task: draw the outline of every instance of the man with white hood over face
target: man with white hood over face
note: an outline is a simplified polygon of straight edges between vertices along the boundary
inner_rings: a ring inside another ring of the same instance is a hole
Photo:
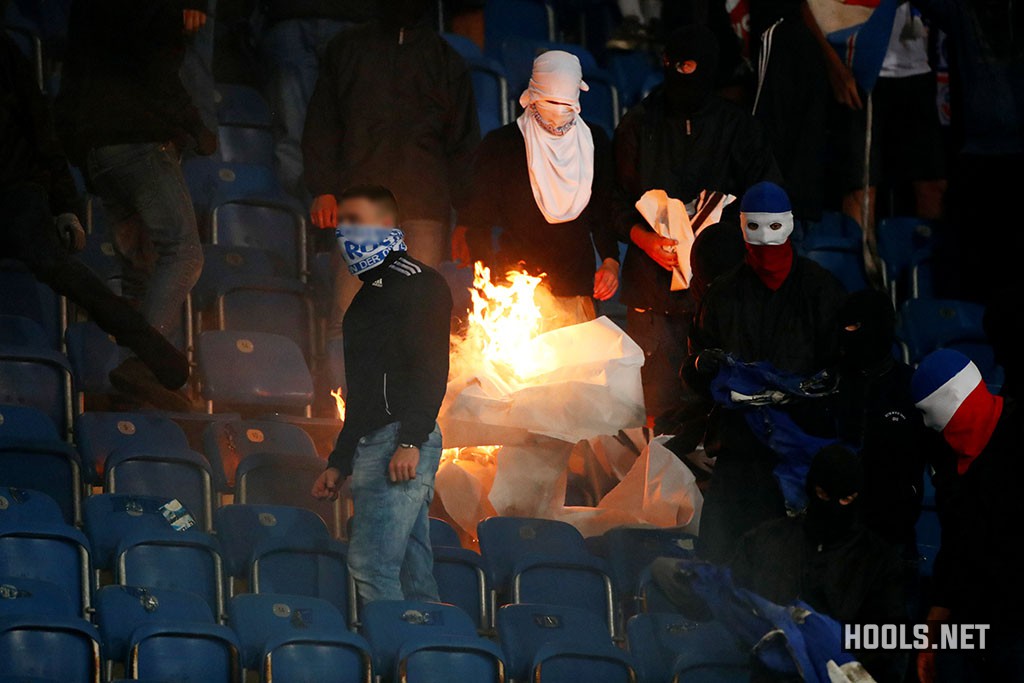
[[[580,92],[587,90],[578,57],[563,51],[547,51],[536,58],[528,88],[519,97],[524,113],[515,121],[486,135],[476,154],[469,197],[459,213],[459,224],[453,237],[453,259],[466,265],[479,259],[492,268],[492,277],[499,277],[522,264],[530,274],[546,273],[545,282],[555,298],[555,311],[545,310],[546,315],[556,317],[555,325],[580,323],[595,318],[594,299],[608,300],[618,288],[618,249],[608,213],[612,184],[611,144],[602,129],[581,119]],[[498,253],[491,253],[491,226],[503,227]],[[602,264],[595,270],[595,247]]]

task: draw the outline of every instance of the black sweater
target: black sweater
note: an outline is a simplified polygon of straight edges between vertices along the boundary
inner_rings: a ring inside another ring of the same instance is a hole
[[[612,162],[611,145],[605,133],[598,127],[590,126],[594,141],[594,177],[590,202],[581,215],[572,221],[556,224],[548,223],[536,204],[529,177],[524,140],[518,123],[514,122],[487,134],[476,153],[468,202],[459,212],[459,222],[468,228],[467,234],[473,258],[482,260],[500,273],[522,261],[532,274],[547,273],[547,281],[556,296],[592,296],[595,267],[594,250],[596,246],[599,257],[618,260],[618,248],[609,213],[609,202],[612,185]],[[499,253],[491,255],[491,226],[503,227]]]
[[[671,273],[658,265],[630,241],[632,225],[648,226],[635,207],[636,202],[649,189],[663,189],[672,197],[687,202],[697,199],[701,190],[720,191],[739,197],[752,185],[762,180],[781,181],[773,156],[759,125],[750,114],[734,104],[713,96],[702,107],[687,118],[668,116],[663,92],[658,88],[623,118],[615,132],[615,148],[617,187],[614,210],[619,239],[629,245],[622,273],[622,301],[627,306],[664,313],[677,314],[692,310],[688,291],[670,292]],[[736,215],[738,201],[727,210],[727,217]]]
[[[0,33],[0,188],[27,182],[35,183],[45,188],[50,198],[50,209],[55,214],[75,211],[77,207],[77,192],[65,158],[55,137],[47,101],[39,89],[30,64],[6,33]],[[4,221],[4,228],[11,223]]]
[[[452,298],[448,285],[439,273],[403,253],[391,253],[381,265],[361,275],[364,284],[356,295],[343,320],[344,349],[347,385],[347,414],[345,423],[329,460],[329,466],[338,468],[345,475],[350,474],[356,449],[361,438],[391,423],[399,422],[398,443],[424,444],[432,431],[446,390],[449,365],[449,339]]]
[[[463,60],[428,23],[399,28],[376,21],[344,30],[328,45],[307,113],[302,143],[305,181],[312,195],[337,194],[350,185],[370,183],[388,186],[396,195],[404,219],[430,219],[449,224],[453,199],[461,196],[472,153],[479,141],[479,129],[470,75]]]
[[[77,165],[82,165],[90,148],[116,144],[174,141],[181,145],[190,137],[197,139],[204,126],[179,76],[185,50],[185,39],[182,13],[185,8],[205,10],[205,0],[147,0],[141,3],[134,0],[75,0],[71,9],[68,44],[61,91],[57,101],[58,126],[70,158]]]

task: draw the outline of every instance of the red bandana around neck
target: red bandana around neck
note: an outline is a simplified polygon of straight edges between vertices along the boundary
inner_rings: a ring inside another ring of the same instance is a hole
[[[779,289],[791,271],[794,258],[794,252],[791,244],[787,239],[786,243],[775,245],[762,245],[746,244],[746,254],[745,261],[754,271],[765,286],[774,291]]]
[[[980,455],[991,439],[1003,410],[1003,397],[991,394],[984,383],[979,383],[975,390],[971,392],[956,411],[942,431],[943,436],[947,442],[958,455],[957,469],[959,474],[964,474],[978,455]]]

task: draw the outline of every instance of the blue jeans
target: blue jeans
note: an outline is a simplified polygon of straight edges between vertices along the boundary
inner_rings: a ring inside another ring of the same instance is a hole
[[[429,506],[433,498],[435,477],[441,456],[442,439],[440,430],[437,426],[420,449],[420,456],[415,479],[392,484],[387,472],[391,457],[397,449],[399,422],[388,425],[359,440],[354,462],[351,487],[355,510],[348,553],[348,566],[362,604],[377,600],[396,600],[439,601],[438,587],[433,576],[433,558],[429,534]]]
[[[203,257],[194,210],[181,169],[177,150],[172,143],[141,143],[104,146],[90,150],[87,165],[90,181],[102,200],[112,226],[111,241],[123,264],[122,293],[127,297],[141,302],[141,311],[152,326],[170,339],[181,325],[183,306],[202,269]]]
[[[329,41],[349,24],[329,19],[291,19],[277,22],[265,30],[260,47],[265,73],[269,74],[265,93],[275,115],[278,139],[275,152],[278,164],[278,174],[283,185],[289,192],[301,187],[303,168],[301,142],[307,108],[319,73],[319,62]]]

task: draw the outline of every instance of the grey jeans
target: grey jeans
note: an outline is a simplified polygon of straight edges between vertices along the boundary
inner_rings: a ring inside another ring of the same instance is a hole
[[[172,337],[181,325],[183,304],[202,270],[203,257],[194,210],[182,172],[177,151],[171,143],[143,143],[104,146],[90,150],[87,164],[90,181],[101,199],[112,224],[111,241],[123,264],[123,295],[140,302],[142,312],[150,323],[165,336]]]

